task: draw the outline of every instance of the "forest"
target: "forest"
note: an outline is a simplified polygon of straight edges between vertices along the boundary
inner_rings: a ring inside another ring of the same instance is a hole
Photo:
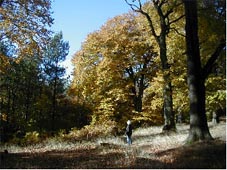
[[[226,142],[225,132],[226,100],[226,0],[150,0],[146,1],[138,0],[124,0],[129,12],[110,18],[99,29],[89,33],[79,49],[72,57],[73,70],[72,75],[66,75],[66,68],[62,65],[69,53],[70,44],[63,37],[63,31],[54,32],[52,28],[54,21],[51,8],[52,0],[0,0],[0,132],[2,168],[110,168],[136,168],[140,167],[149,168],[192,168],[193,161],[195,168],[226,168]],[[126,123],[130,119],[133,127],[133,142],[131,148],[125,147],[124,138]],[[195,156],[187,159],[187,153],[191,153]],[[17,149],[11,149],[15,146],[23,148]],[[206,141],[203,145],[199,145],[201,141]],[[221,123],[215,126],[212,122]],[[186,143],[192,146],[182,146]],[[78,163],[73,162],[72,156]],[[49,158],[45,162],[42,158]],[[61,163],[56,160],[61,159]]]
[[[129,12],[109,19],[97,30],[90,33],[83,42],[80,49],[73,55],[72,62],[74,68],[71,79],[65,74],[66,70],[62,64],[69,52],[70,45],[63,37],[63,32],[53,32],[51,27],[54,21],[51,9],[51,0],[20,0],[16,1],[10,0],[0,0],[0,135],[1,143],[11,143],[21,145],[36,143],[51,137],[60,136],[66,139],[73,138],[80,139],[84,138],[89,139],[97,136],[120,135],[124,133],[127,120],[131,120],[134,128],[158,126],[166,133],[176,131],[178,121],[186,123],[190,126],[187,139],[188,143],[200,140],[209,140],[213,138],[209,131],[208,123],[215,116],[226,115],[226,0],[200,0],[196,1],[182,0],[151,0],[143,3],[139,0],[125,0],[125,5],[128,5]]]

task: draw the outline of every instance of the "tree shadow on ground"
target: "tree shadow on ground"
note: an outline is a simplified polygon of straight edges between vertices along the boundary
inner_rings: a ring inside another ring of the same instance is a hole
[[[107,168],[107,169],[114,168],[127,168],[136,166],[137,162],[139,163],[136,157],[132,154],[125,154],[125,149],[127,150],[127,148],[117,148],[120,149],[113,152],[108,151],[108,148],[98,147],[100,148],[90,149],[89,150],[85,149],[69,151],[51,151],[40,153],[9,153],[5,155],[1,155],[1,160],[0,169],[9,169],[13,168],[14,169],[18,168],[23,169],[52,169],[56,168],[61,169],[69,168],[77,169],[84,168],[82,169]],[[158,167],[162,167],[161,162],[153,160],[152,164],[158,165]]]
[[[99,166],[106,166],[104,165],[109,163],[108,162],[105,158],[105,156],[99,155],[99,154],[98,150],[94,149],[80,149],[82,150],[64,151],[49,151],[41,153],[10,153],[4,156],[0,167],[9,169],[10,168],[28,168],[32,169],[35,168],[39,169],[54,168],[62,169],[65,168],[99,168]],[[107,155],[106,157],[111,157],[111,155]],[[118,155],[116,156],[120,156],[122,155]]]
[[[226,143],[218,140],[207,142],[199,142],[188,146],[184,146],[177,148],[157,152],[149,153],[145,157],[141,157],[137,152],[140,148],[126,147],[120,147],[115,146],[113,147],[105,146],[107,147],[99,146],[92,149],[80,149],[65,151],[60,151],[56,150],[39,153],[10,153],[6,154],[2,153],[1,157],[0,168],[3,169],[7,168],[8,169],[14,168],[44,169],[48,168],[49,169],[56,168],[60,169],[71,168],[78,169],[83,168],[87,169],[100,168],[108,168],[106,169],[115,168],[147,168],[151,169],[180,168],[194,168],[198,169],[200,168],[204,169],[213,168],[226,168]]]
[[[134,164],[126,168],[135,168],[140,169],[138,168],[155,169],[226,169],[226,144],[224,141],[218,140],[212,140],[214,141],[209,141],[197,142],[193,144],[189,145],[185,145],[177,148],[169,149],[164,151],[152,152],[148,153],[148,155],[143,155],[146,157],[144,158],[137,158]],[[148,146],[142,146],[147,150],[149,150]]]
[[[159,158],[165,157],[163,156],[169,155],[172,159],[173,160],[171,164],[170,163],[168,168],[178,168],[182,169],[182,168],[203,169],[226,169],[226,144],[224,141],[218,140],[215,140],[211,141],[207,141],[197,142],[191,145],[185,145],[181,147],[160,152],[155,155]]]

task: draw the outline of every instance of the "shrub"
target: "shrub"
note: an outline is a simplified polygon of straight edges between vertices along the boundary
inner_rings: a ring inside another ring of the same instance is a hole
[[[68,135],[63,135],[65,136],[64,138],[70,139],[74,138],[76,140],[87,140],[92,139],[96,137],[106,136],[115,135],[117,130],[116,129],[116,123],[112,121],[107,121],[102,124],[98,124],[90,125],[85,126],[81,129],[74,128],[70,131]]]
[[[18,145],[22,146],[36,144],[40,142],[41,140],[39,133],[35,131],[31,132],[27,132],[24,137],[18,137],[17,135],[13,135],[15,136],[9,141],[9,143]]]
[[[27,132],[23,140],[24,142],[22,143],[29,144],[35,144],[39,142],[40,141],[39,134],[38,132],[34,131],[32,132]]]

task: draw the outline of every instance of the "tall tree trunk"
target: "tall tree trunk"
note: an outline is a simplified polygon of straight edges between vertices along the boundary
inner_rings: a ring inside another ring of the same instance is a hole
[[[170,130],[175,129],[175,124],[173,108],[172,95],[172,85],[170,79],[170,74],[165,74],[165,72],[163,76],[164,82],[163,92],[164,104],[164,115],[165,123],[164,127],[165,129],[167,125],[169,127],[165,130]]]
[[[26,80],[29,82],[25,85],[27,86],[26,91],[26,96],[25,107],[26,105],[25,110],[25,120],[27,124],[29,120],[29,116],[31,108],[30,109],[31,105],[30,107],[31,103],[31,96],[32,96],[31,92],[32,94],[31,89],[31,79],[28,79],[30,80]]]
[[[130,67],[126,69],[127,73],[128,73],[130,78],[133,83],[133,85],[131,89],[131,90],[133,94],[133,102],[135,111],[140,112],[142,112],[142,107],[143,103],[142,105],[143,93],[145,88],[144,81],[145,76],[143,74],[140,79],[141,80],[137,80],[135,77],[135,75],[132,67]],[[145,65],[144,67],[146,67]]]
[[[57,101],[56,103],[57,88],[57,74],[54,80],[53,90],[52,103],[52,108],[51,123],[51,129],[52,131],[56,130],[56,122],[55,124],[56,111]]]
[[[160,29],[161,31],[159,35],[158,35],[154,26],[153,21],[149,13],[144,11],[143,8],[142,2],[139,0],[138,1],[134,0],[130,3],[126,0],[124,1],[131,7],[133,11],[138,12],[145,16],[148,22],[150,29],[151,33],[154,37],[159,46],[160,52],[160,58],[162,63],[163,77],[164,81],[163,92],[163,102],[165,125],[162,130],[170,130],[175,129],[175,122],[174,118],[175,116],[173,110],[172,91],[172,87],[170,75],[169,70],[170,70],[167,58],[166,37],[167,37],[170,30],[170,25],[176,22],[182,18],[183,16],[180,17],[174,21],[173,20],[170,24],[169,20],[169,16],[173,11],[174,7],[170,7],[170,8],[166,10],[167,9],[163,6],[169,2],[167,1],[151,1],[151,2],[154,6],[155,10],[156,10],[160,20]],[[136,1],[136,3],[132,3]]]
[[[190,111],[189,110],[190,118],[190,126],[189,135],[186,142],[191,142],[199,140],[212,139],[209,130],[206,117],[205,110],[205,81],[202,75],[202,70],[201,66],[199,46],[198,31],[197,7],[197,1],[195,0],[194,1],[188,0],[184,0],[185,11],[186,19],[186,28],[185,26],[186,34],[187,57],[188,77],[187,81],[188,83],[189,89]]]
[[[170,130],[175,129],[175,124],[173,108],[172,91],[172,87],[170,75],[169,70],[170,72],[170,67],[167,60],[167,56],[166,39],[166,35],[163,30],[163,32],[159,38],[158,45],[159,43],[160,51],[160,56],[162,64],[163,76],[164,81],[163,92],[163,102],[164,114],[165,124],[163,130]]]
[[[135,111],[140,112],[142,112],[142,100],[141,96],[136,96],[135,94],[134,98],[134,102],[133,100],[134,103],[134,107]]]
[[[51,120],[52,124],[51,126],[53,127],[51,127],[53,131],[54,131],[56,127],[55,128],[56,122],[55,124],[56,110],[56,86],[54,86],[53,94],[52,99],[52,118],[51,116],[52,122]]]
[[[140,112],[142,112],[142,99],[141,88],[144,88],[142,87],[136,87],[136,82],[134,82],[134,87],[132,87],[133,98],[133,102],[135,111]],[[136,88],[139,88],[139,92],[138,92]]]
[[[12,116],[10,115],[11,111],[11,89],[9,88],[11,88],[8,84],[7,89],[7,104],[6,117],[6,121],[8,125],[9,123],[9,116]]]

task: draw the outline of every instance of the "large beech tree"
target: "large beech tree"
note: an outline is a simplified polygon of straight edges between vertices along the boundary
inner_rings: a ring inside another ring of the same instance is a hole
[[[147,32],[143,32],[143,24],[137,21],[139,19],[135,13],[130,13],[117,16],[109,20],[97,31],[88,35],[87,39],[83,44],[81,50],[76,53],[73,59],[73,63],[75,66],[74,75],[74,80],[72,84],[72,93],[77,95],[77,100],[80,100],[84,98],[84,101],[89,102],[92,107],[94,107],[93,122],[100,119],[102,121],[109,119],[119,122],[119,120],[124,121],[130,117],[134,119],[144,111],[143,103],[144,91],[148,87],[151,82],[151,77],[155,75],[158,68],[156,61],[157,57],[156,49],[153,46],[152,40],[147,40],[146,38]]]
[[[178,16],[173,19],[172,20],[170,15],[171,15],[175,9],[181,5],[181,2],[174,1],[158,0],[152,0],[144,5],[142,4],[141,0],[125,0],[128,5],[132,8],[132,10],[141,14],[145,17],[148,23],[150,31],[152,35],[155,39],[159,47],[159,54],[161,61],[164,82],[163,89],[163,107],[165,122],[165,126],[164,128],[168,130],[171,129],[175,129],[175,122],[174,118],[175,116],[173,110],[172,87],[171,79],[170,74],[170,66],[167,55],[167,44],[166,40],[169,33],[173,24],[180,20],[184,16]],[[150,6],[154,9],[153,13],[154,12],[158,19],[158,21],[154,20],[150,11],[148,10]],[[148,6],[148,9],[146,9],[146,6]]]
[[[198,33],[198,26],[197,5],[197,1],[184,0],[186,23],[185,29],[186,31],[186,43],[187,63],[188,73],[187,80],[189,89],[190,111],[189,110],[190,116],[190,128],[189,135],[187,139],[188,142],[191,142],[199,140],[208,140],[212,139],[208,126],[207,122],[205,104],[205,81],[211,71],[214,64],[218,57],[225,47],[225,41],[222,39],[214,52],[208,60],[204,67],[202,67],[201,62],[200,51],[199,46],[200,48]]]

